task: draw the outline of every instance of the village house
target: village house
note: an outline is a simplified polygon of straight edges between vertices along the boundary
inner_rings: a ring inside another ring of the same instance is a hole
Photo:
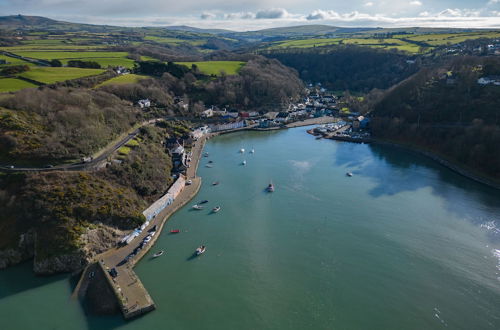
[[[207,109],[204,111],[200,113],[201,117],[206,118],[208,118],[213,117],[214,113],[215,112],[211,109]]]
[[[148,99],[142,99],[137,102],[140,108],[149,108],[151,105],[151,101]]]

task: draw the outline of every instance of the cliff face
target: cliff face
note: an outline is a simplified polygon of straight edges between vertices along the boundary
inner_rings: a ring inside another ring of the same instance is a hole
[[[3,269],[11,265],[15,265],[31,258],[34,256],[34,250],[35,234],[34,230],[29,230],[29,231],[21,235],[17,246],[3,250],[0,250],[0,269]]]
[[[17,246],[8,249],[0,250],[0,270],[33,258],[33,269],[36,275],[50,275],[65,272],[72,272],[77,271],[86,266],[95,255],[99,254],[116,245],[116,243],[126,232],[103,225],[99,225],[94,228],[88,229],[80,238],[82,248],[72,252],[50,257],[41,257],[36,253],[35,244],[37,237],[35,229],[31,229],[26,233],[21,235]],[[44,244],[40,242],[36,244]]]

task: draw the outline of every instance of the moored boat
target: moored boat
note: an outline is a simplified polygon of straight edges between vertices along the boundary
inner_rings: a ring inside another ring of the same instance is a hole
[[[192,208],[196,210],[202,210],[203,208],[203,206],[196,204],[197,205],[193,205]]]
[[[217,206],[213,208],[212,211],[214,213],[216,213],[220,211],[221,209],[221,207],[219,206]]]
[[[268,192],[274,192],[275,188],[273,184],[274,183],[270,183],[266,189]]]
[[[219,184],[219,181],[215,181],[217,182],[213,182],[212,185],[215,186]]]
[[[244,165],[246,165],[246,160],[243,160],[241,164]]]
[[[175,234],[180,232],[180,230],[178,229],[173,229],[169,231],[171,232],[169,233]]]
[[[204,204],[208,203],[208,200],[203,200],[198,203],[199,204]]]
[[[160,251],[159,251],[152,256],[155,258],[156,258],[164,254],[164,251],[162,250]]]
[[[203,245],[199,247],[195,250],[195,254],[198,256],[202,254],[206,251],[206,247]]]
[[[209,155],[208,151],[207,153],[206,151],[203,156],[206,157],[210,156]]]
[[[242,147],[240,150],[240,153],[244,153],[245,151],[244,147],[243,149]]]
[[[348,172],[345,174],[349,177],[352,177],[354,175],[350,172]]]
[[[255,150],[253,149],[252,148],[250,152],[251,154],[255,153]]]

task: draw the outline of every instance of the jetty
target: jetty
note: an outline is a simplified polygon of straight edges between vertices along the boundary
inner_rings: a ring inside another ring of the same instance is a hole
[[[192,160],[191,165],[186,172],[186,178],[193,182],[189,185],[185,185],[170,205],[167,206],[150,220],[148,225],[135,237],[131,243],[123,246],[118,246],[96,256],[93,263],[85,268],[75,291],[83,291],[88,287],[88,282],[93,280],[89,274],[97,269],[103,273],[116,298],[119,307],[125,319],[129,319],[137,317],[155,309],[155,303],[135,272],[133,268],[150,250],[160,235],[165,224],[172,214],[185,205],[197,194],[201,186],[201,178],[196,176],[196,172],[204,145],[207,137],[203,137],[197,141],[192,150]],[[138,244],[151,234],[156,225],[156,230],[148,243],[139,251],[135,253]],[[73,296],[82,297],[83,293],[75,292]]]

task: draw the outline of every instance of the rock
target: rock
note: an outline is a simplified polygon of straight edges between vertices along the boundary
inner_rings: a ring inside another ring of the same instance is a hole
[[[29,231],[21,235],[20,236],[18,246],[16,247],[3,250],[0,251],[0,269],[3,269],[9,266],[17,264],[27,260],[34,257],[34,250],[35,232],[32,228]]]

